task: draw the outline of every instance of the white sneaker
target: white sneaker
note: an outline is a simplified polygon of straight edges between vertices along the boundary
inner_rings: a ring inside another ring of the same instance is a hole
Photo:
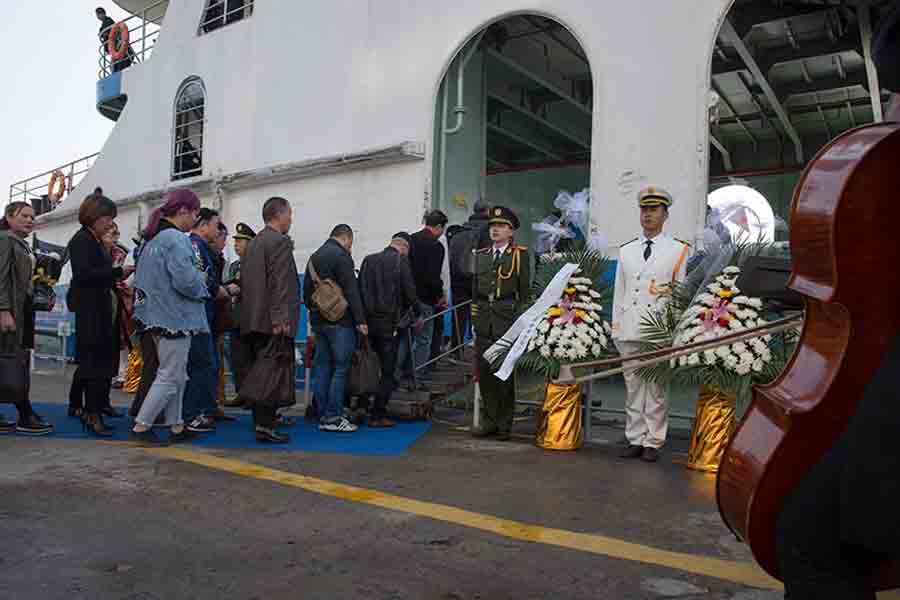
[[[342,417],[339,422],[321,423],[318,430],[322,431],[344,433],[351,433],[357,431],[358,427],[346,419]]]

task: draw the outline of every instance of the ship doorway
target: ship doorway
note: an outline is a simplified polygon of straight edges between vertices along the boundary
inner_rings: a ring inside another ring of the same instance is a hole
[[[502,19],[479,32],[462,47],[447,70],[436,99],[432,189],[432,206],[447,213],[451,225],[465,222],[477,201],[511,207],[523,223],[516,242],[533,247],[532,223],[541,222],[554,212],[554,201],[561,190],[576,193],[590,187],[590,170],[593,85],[588,58],[577,39],[561,23],[543,16],[521,14]]]
[[[790,203],[802,170],[824,145],[849,129],[881,120],[889,96],[878,85],[876,72],[868,57],[872,36],[894,5],[888,0],[857,4],[789,3],[778,0],[734,0],[713,45],[709,106],[710,112],[709,191],[737,184],[749,186],[767,198],[776,216],[775,238],[779,241],[787,240]]]

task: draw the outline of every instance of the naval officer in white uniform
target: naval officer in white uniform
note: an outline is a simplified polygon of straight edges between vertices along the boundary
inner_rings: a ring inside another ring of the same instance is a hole
[[[670,296],[673,282],[684,280],[689,246],[685,243],[661,232],[673,202],[671,195],[660,187],[649,187],[639,191],[638,198],[643,234],[621,246],[615,282],[613,310],[613,338],[622,357],[639,352],[640,329],[643,316]],[[666,439],[668,424],[668,407],[667,390],[640,378],[635,371],[624,371],[627,393],[626,406],[626,436],[628,445],[621,453],[621,457],[632,458],[640,457],[649,462],[655,462]]]

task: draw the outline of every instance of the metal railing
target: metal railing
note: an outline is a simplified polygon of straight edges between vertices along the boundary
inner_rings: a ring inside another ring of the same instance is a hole
[[[95,153],[41,173],[24,180],[14,183],[10,186],[9,197],[9,202],[22,201],[34,204],[47,200],[46,206],[36,207],[36,213],[50,212],[75,188],[83,177],[91,168],[99,153]],[[47,198],[50,194],[49,186],[52,176],[57,170],[64,175],[65,187],[64,194],[53,204]]]
[[[203,15],[203,19],[198,29],[198,35],[208,34],[223,27],[252,16],[254,5],[254,0],[206,0],[206,6]]]
[[[465,332],[461,331],[459,326],[458,309],[471,305],[473,301],[469,300],[449,307],[421,321],[421,327],[427,327],[432,322],[448,313],[452,312],[455,336],[459,343],[453,346],[455,337],[451,336],[451,347],[444,352],[420,365],[416,364],[413,348],[414,329],[418,329],[412,325],[407,330],[407,349],[411,367],[410,378],[414,389],[418,390],[417,372],[441,360],[454,354],[460,356],[463,349],[467,346],[473,344],[473,341],[465,342]]]
[[[113,61],[108,51],[107,43],[102,43],[98,46],[99,58],[99,78],[103,79],[114,72],[123,70],[136,62],[143,62],[149,59],[155,46],[169,2],[169,0],[156,0],[142,9],[140,13],[131,15],[120,22],[125,24],[129,32],[129,49],[125,57],[117,61]]]

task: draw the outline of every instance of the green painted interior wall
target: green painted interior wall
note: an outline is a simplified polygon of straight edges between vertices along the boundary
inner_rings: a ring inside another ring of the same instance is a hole
[[[486,177],[486,197],[490,203],[508,206],[516,212],[523,224],[516,237],[519,244],[533,247],[534,235],[530,224],[544,219],[554,208],[554,201],[558,193],[562,190],[575,193],[589,186],[589,168],[585,166],[566,167],[494,174]]]

